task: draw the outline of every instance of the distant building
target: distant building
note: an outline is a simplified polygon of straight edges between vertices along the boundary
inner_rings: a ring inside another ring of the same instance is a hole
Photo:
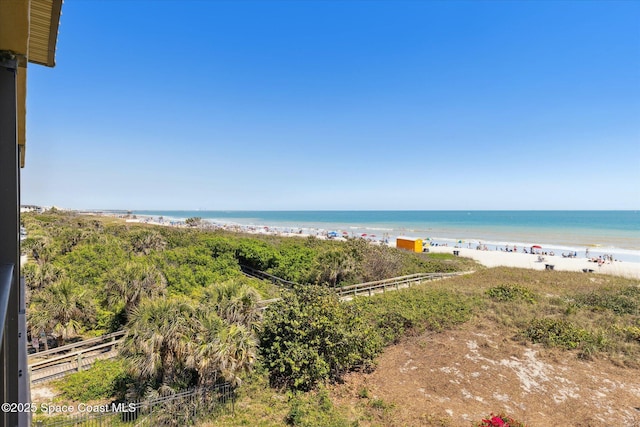
[[[45,209],[43,207],[34,205],[21,205],[20,210],[21,213],[30,212],[35,212],[40,213],[44,212]]]

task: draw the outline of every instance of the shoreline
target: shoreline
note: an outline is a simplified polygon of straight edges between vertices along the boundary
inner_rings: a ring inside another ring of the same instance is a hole
[[[452,246],[460,243],[473,248],[479,245],[485,245],[492,249],[498,250],[515,245],[520,248],[540,245],[547,251],[583,254],[588,249],[593,256],[609,255],[616,259],[631,262],[640,262],[640,228],[633,227],[637,218],[640,227],[640,216],[626,212],[626,216],[617,218],[614,211],[590,217],[589,212],[569,211],[559,213],[549,212],[541,217],[537,215],[506,211],[497,213],[478,211],[463,212],[447,211],[398,211],[393,214],[383,211],[237,211],[130,211],[141,216],[172,218],[180,220],[196,216],[217,225],[276,229],[287,232],[293,230],[315,235],[321,232],[336,232],[339,236],[358,237],[375,240],[392,240],[401,235]],[[608,221],[615,222],[623,219],[623,226],[610,227]],[[621,231],[628,228],[629,232]]]
[[[539,270],[546,270],[548,265],[552,265],[554,271],[561,271],[584,272],[590,275],[603,274],[618,276],[631,279],[640,279],[640,263],[620,261],[607,261],[600,264],[587,258],[566,258],[559,255],[542,255],[512,252],[479,250],[466,248],[459,248],[447,246],[429,246],[430,253],[446,253],[453,254],[454,250],[459,252],[459,256],[473,259],[484,266],[489,268],[498,266]]]
[[[444,244],[433,244],[428,246],[430,253],[446,253],[453,254],[454,249],[460,256],[473,259],[482,265],[489,268],[499,266],[537,270],[545,270],[547,265],[552,265],[553,270],[562,271],[584,272],[592,275],[603,274],[618,276],[631,279],[640,279],[640,262],[613,260],[600,263],[593,261],[585,256],[564,257],[559,253],[552,255],[547,254],[543,255],[499,250],[497,244],[495,250],[480,250],[462,246],[458,244],[448,245],[456,239],[438,239],[449,241]],[[320,228],[305,229],[298,227],[281,227],[217,223],[203,218],[204,227],[216,230],[263,235],[275,235],[285,237],[313,237],[341,241],[345,241],[349,238],[361,238],[373,244],[395,247],[395,236],[386,236],[389,241],[385,243],[382,236],[365,234],[360,236],[353,233],[328,231]],[[151,216],[138,215],[136,219],[128,218],[118,215],[103,214],[101,215],[120,217],[127,223],[137,223],[184,228],[188,227],[183,220],[169,219],[162,219]],[[599,252],[593,251],[591,255],[597,257]]]

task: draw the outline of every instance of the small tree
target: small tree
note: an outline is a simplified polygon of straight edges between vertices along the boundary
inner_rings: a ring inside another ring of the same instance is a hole
[[[312,389],[320,382],[327,380],[337,380],[346,372],[358,366],[369,366],[381,348],[381,341],[378,335],[367,325],[353,306],[340,303],[335,293],[324,287],[318,286],[298,286],[267,310],[263,323],[260,349],[266,365],[270,372],[270,380],[273,386],[285,386],[293,389],[306,390]]]

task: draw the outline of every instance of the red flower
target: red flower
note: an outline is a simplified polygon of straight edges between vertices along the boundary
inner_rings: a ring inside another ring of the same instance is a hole
[[[509,427],[509,426],[501,417],[497,416],[494,416],[490,418],[492,419],[483,419],[482,421],[486,427]]]
[[[495,416],[491,418],[492,426],[499,427],[509,427],[508,424],[505,423],[503,419],[497,416]]]

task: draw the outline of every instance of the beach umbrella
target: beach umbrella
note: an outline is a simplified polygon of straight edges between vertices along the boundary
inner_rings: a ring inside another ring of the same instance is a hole
[[[348,232],[347,231],[343,231],[342,234],[344,235],[348,235]]]
[[[530,248],[537,249],[541,249],[543,248],[539,245],[534,245]]]
[[[365,237],[368,235],[365,233],[364,233],[360,236]]]

